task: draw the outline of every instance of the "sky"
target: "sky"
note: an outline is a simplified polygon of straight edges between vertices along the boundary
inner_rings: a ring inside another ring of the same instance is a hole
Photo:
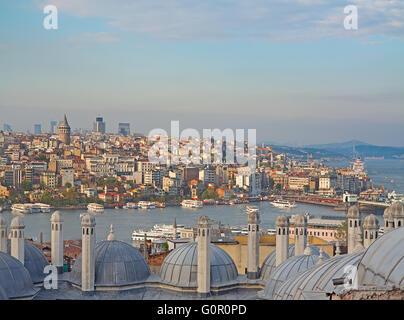
[[[15,130],[33,131],[34,124],[39,123],[46,132],[51,120],[61,120],[65,111],[72,128],[90,128],[96,116],[104,117],[108,132],[117,132],[118,122],[131,122],[131,131],[147,133],[153,128],[163,128],[169,131],[171,120],[179,120],[181,128],[257,129],[257,140],[293,145],[339,142],[355,139],[379,145],[404,146],[404,0],[389,0],[231,0],[46,0],[0,0],[0,130],[6,122]],[[46,30],[43,26],[44,15],[43,8],[49,4],[55,5],[58,10],[58,30]],[[344,8],[347,4],[358,7],[358,30],[344,29]]]

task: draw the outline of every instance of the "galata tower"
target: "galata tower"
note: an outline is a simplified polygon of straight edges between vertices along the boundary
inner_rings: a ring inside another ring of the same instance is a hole
[[[58,128],[58,136],[60,141],[66,145],[70,145],[70,127],[67,121],[66,115],[65,113],[63,121],[60,122]]]

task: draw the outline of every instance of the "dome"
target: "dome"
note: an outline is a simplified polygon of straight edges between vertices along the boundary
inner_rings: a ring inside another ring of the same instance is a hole
[[[124,242],[116,240],[97,242],[95,249],[95,286],[126,286],[143,282],[150,276],[150,270],[143,256],[132,246]],[[73,266],[70,278],[71,282],[81,285],[82,254],[80,254]]]
[[[307,221],[304,215],[300,214],[298,215],[296,215],[294,222],[295,226],[303,227],[306,226],[307,222]]]
[[[393,218],[391,210],[391,207],[387,207],[384,211],[384,212],[383,216],[384,220],[392,220]]]
[[[23,219],[18,216],[17,216],[13,218],[10,225],[10,228],[20,228],[24,227]]]
[[[359,219],[360,217],[360,213],[358,205],[355,205],[351,206],[348,210],[347,218],[348,216],[348,218]]]
[[[287,227],[289,224],[289,220],[287,216],[283,214],[279,215],[278,215],[276,219],[276,227]]]
[[[248,214],[248,224],[259,224],[260,222],[259,213],[256,211],[254,211]]]
[[[160,276],[163,283],[179,287],[188,288],[197,288],[197,267],[198,247],[197,242],[190,242],[192,243],[185,244],[174,250],[166,257],[160,270]],[[217,287],[227,285],[233,282],[237,278],[238,274],[235,264],[229,255],[222,249],[210,243],[210,265],[211,287]]]
[[[34,296],[39,290],[39,289],[34,288],[33,283],[29,274],[27,270],[21,262],[8,254],[0,251],[0,283],[2,290],[0,288],[0,296],[5,295],[5,298],[11,298],[9,299],[20,298],[26,298]]]
[[[402,244],[404,241],[404,228],[397,228],[385,234],[376,240],[370,245],[360,261],[358,266],[359,282],[359,286],[384,286],[391,285],[400,286],[404,285],[404,247]]]
[[[377,229],[379,227],[379,223],[375,215],[373,214],[369,214],[369,215],[365,217],[363,225],[364,230],[365,229]]]
[[[404,210],[403,203],[400,201],[394,201],[390,208],[391,208],[391,211],[393,218],[404,218]]]
[[[316,265],[319,260],[319,256],[315,255],[304,254],[304,255],[295,256],[291,257],[283,262],[277,267],[273,271],[268,281],[262,294],[262,298],[267,299],[272,299],[274,292],[287,280],[295,275],[300,273]]]
[[[33,282],[34,283],[41,283],[45,277],[44,270],[45,266],[49,264],[45,256],[38,247],[37,247],[30,242],[26,241],[24,243],[24,266],[28,271]],[[11,252],[11,240],[8,240],[8,252]]]
[[[260,278],[265,281],[269,280],[271,276],[271,274],[276,267],[276,249],[270,253],[265,259],[263,262],[261,269],[261,274]],[[313,245],[309,245],[312,251],[312,255],[320,256],[320,249],[317,247]],[[293,257],[294,255],[294,251],[295,245],[290,243],[288,253],[288,257]],[[325,258],[329,258],[329,256],[323,252],[323,257]]]
[[[296,275],[283,283],[273,294],[273,299],[280,300],[296,300],[329,299],[328,294],[335,292],[340,292],[344,289],[343,285],[334,286],[333,281],[335,279],[342,278],[347,271],[349,271],[351,266],[357,266],[360,259],[364,253],[363,249],[362,251],[353,254],[336,256],[326,261],[325,262]]]
[[[206,216],[200,216],[198,220],[198,225],[206,225],[206,227],[209,223],[209,218]]]
[[[63,222],[62,213],[61,215],[60,211],[56,211],[52,214],[51,218],[51,222]]]

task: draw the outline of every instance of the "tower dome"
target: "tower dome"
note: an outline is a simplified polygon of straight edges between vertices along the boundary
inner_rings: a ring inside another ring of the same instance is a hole
[[[63,143],[67,145],[71,144],[70,143],[70,129],[71,131],[69,124],[68,125],[66,114],[65,114],[63,119],[59,124],[58,128],[58,132],[59,140]]]
[[[277,216],[276,221],[276,226],[279,227],[288,227],[289,225],[289,220],[287,216],[283,214],[281,214]]]
[[[383,216],[384,220],[393,220],[392,212],[391,211],[391,207],[387,207],[384,211]]]
[[[166,257],[160,270],[160,277],[163,283],[177,287],[184,288],[197,288],[197,267],[198,247],[196,242],[190,242],[192,243],[185,244],[174,250]],[[238,275],[236,267],[230,256],[222,249],[213,244],[210,244],[210,275],[211,287],[219,287],[234,283]]]
[[[267,256],[263,262],[261,270],[261,274],[260,279],[265,281],[269,280],[273,271],[275,270],[276,266],[276,251],[274,250]],[[320,256],[320,249],[317,247],[313,245],[309,245],[309,246],[311,250],[311,254],[316,256]],[[288,256],[289,258],[294,256],[294,253],[295,245],[290,243],[288,251]],[[329,258],[329,256],[323,252],[323,258]]]
[[[363,223],[363,228],[366,229],[374,229],[379,227],[379,223],[375,215],[374,214],[370,214],[366,216]]]
[[[51,218],[51,222],[63,222],[62,216],[60,212],[61,211],[56,211],[52,214]]]
[[[368,248],[360,261],[358,266],[359,284],[361,286],[400,286],[404,285],[404,246],[400,245],[404,242],[404,228],[398,228],[392,230],[376,240]]]
[[[404,218],[404,207],[402,202],[400,201],[394,201],[390,207],[393,218],[399,219],[400,218]]]
[[[10,225],[10,228],[20,228],[24,227],[24,223],[22,219],[18,216],[17,216],[13,218]]]
[[[45,266],[49,264],[45,256],[41,251],[41,250],[34,245],[30,242],[24,240],[24,267],[27,269],[34,284],[41,283],[45,277],[44,270]],[[11,252],[11,242],[12,241],[8,240],[8,252]]]
[[[300,215],[296,215],[294,222],[295,226],[304,227],[307,223],[306,219],[304,215],[298,214]]]
[[[282,262],[279,266],[274,269],[263,291],[260,295],[262,299],[272,299],[274,292],[287,280],[291,277],[304,271],[318,264],[319,256],[310,254],[310,246],[308,246],[309,250],[306,251],[308,254],[301,255],[292,257]]]
[[[29,298],[34,296],[39,290],[39,288],[34,288],[32,280],[28,271],[21,262],[8,254],[0,252],[0,285],[3,290],[0,289],[0,296],[5,294],[5,298],[13,299],[24,298]]]
[[[95,287],[100,287],[97,289],[104,287],[126,287],[144,282],[150,275],[150,270],[144,258],[136,248],[124,242],[116,240],[104,240],[96,244],[95,251]],[[70,281],[75,284],[81,285],[82,277],[81,273],[82,267],[82,255],[80,254],[73,266],[70,277]]]
[[[348,210],[347,218],[348,216],[348,218],[359,219],[360,217],[360,213],[358,205],[355,205],[351,206]]]

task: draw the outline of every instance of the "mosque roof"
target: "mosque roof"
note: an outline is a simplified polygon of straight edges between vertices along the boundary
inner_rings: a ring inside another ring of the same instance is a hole
[[[144,282],[150,275],[150,270],[144,258],[136,248],[124,242],[116,240],[104,240],[96,244],[95,251],[95,286],[125,286]],[[82,256],[81,253],[73,266],[70,276],[70,281],[77,284],[81,284]]]
[[[270,253],[265,259],[263,262],[261,270],[261,274],[260,278],[265,281],[269,280],[273,271],[275,270],[276,266],[276,249]],[[312,255],[320,256],[320,250],[319,248],[315,246],[310,244],[309,246],[312,250]],[[288,257],[293,257],[294,255],[294,250],[295,246],[294,244],[290,244],[289,246]],[[327,254],[323,252],[323,257],[326,258],[330,258]]]
[[[190,242],[192,243],[185,244],[174,250],[166,257],[160,270],[160,275],[162,282],[171,285],[180,287],[191,288],[197,287],[197,267],[198,247],[196,242]],[[211,265],[210,269],[211,277],[211,286],[216,287],[223,286],[231,283],[236,280],[238,273],[235,264],[229,255],[222,249],[210,243],[210,261]]]

